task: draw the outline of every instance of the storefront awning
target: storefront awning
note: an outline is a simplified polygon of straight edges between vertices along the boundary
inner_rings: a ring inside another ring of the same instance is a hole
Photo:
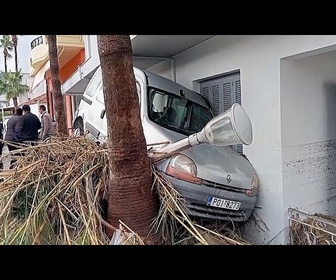
[[[91,57],[76,70],[71,77],[62,84],[62,91],[63,95],[82,95],[85,89],[89,82],[99,65],[99,58],[97,57]]]
[[[215,35],[136,35],[132,40],[132,45],[134,61],[133,62],[136,67],[145,69],[150,67],[166,59],[170,59],[188,49],[209,39]]]

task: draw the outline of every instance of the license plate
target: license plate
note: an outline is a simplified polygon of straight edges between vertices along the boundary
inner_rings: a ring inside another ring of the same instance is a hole
[[[210,206],[227,209],[234,210],[239,210],[241,203],[242,202],[233,201],[220,198],[209,196],[211,197],[208,197],[207,205]]]

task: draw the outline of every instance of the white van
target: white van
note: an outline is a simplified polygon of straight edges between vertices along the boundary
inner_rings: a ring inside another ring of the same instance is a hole
[[[226,220],[244,222],[250,217],[257,201],[258,179],[254,168],[246,157],[238,153],[229,146],[220,147],[205,143],[191,147],[158,162],[156,166],[163,176],[169,180],[177,191],[185,198],[188,214],[200,218]],[[134,67],[134,72],[140,104],[140,112],[145,138],[149,148],[151,144],[167,142],[175,143],[202,130],[213,117],[212,111],[207,101],[199,94],[186,88],[181,85],[163,77]],[[86,133],[98,140],[103,141],[107,139],[107,126],[104,102],[101,68],[99,67],[89,83],[82,97],[74,122],[74,133],[82,135]]]

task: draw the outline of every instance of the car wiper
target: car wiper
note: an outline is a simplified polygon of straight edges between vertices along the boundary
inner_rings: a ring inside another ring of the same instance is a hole
[[[197,131],[192,129],[178,128],[180,130],[186,133],[191,135],[192,134],[199,132]]]

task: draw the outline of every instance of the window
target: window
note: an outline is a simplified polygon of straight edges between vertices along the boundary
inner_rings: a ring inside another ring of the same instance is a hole
[[[104,98],[103,89],[103,85],[102,80],[97,86],[96,92],[97,91],[96,97],[97,101],[103,104],[104,104]]]
[[[215,116],[228,110],[235,103],[241,104],[241,94],[240,73],[236,72],[228,75],[224,75],[219,77],[212,78],[201,82],[200,85],[201,95],[207,99],[210,105]],[[243,145],[241,144],[230,146],[239,153],[243,153]]]
[[[180,99],[174,98],[172,102],[172,109],[173,107],[177,114],[177,122],[178,124],[182,124],[187,115],[187,109],[183,103],[182,103]]]
[[[91,80],[88,85],[85,92],[88,96],[93,97],[93,96],[98,88],[101,86],[102,81],[101,68],[99,67]]]
[[[197,132],[201,131],[203,128],[213,116],[210,110],[204,107],[199,104],[185,98],[172,94],[154,89],[149,91],[149,119],[162,126],[186,135],[190,135]]]

